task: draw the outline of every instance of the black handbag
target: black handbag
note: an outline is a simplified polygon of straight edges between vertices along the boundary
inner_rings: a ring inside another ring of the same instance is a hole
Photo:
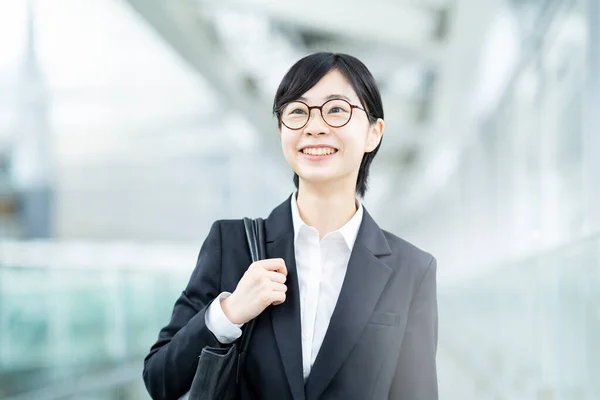
[[[206,347],[202,350],[195,375],[189,393],[188,400],[233,400],[238,398],[241,372],[244,366],[248,347],[255,324],[255,318],[245,325],[240,340],[230,346],[224,347]],[[243,218],[248,245],[253,262],[266,258],[264,221],[260,218],[254,220],[247,218]]]

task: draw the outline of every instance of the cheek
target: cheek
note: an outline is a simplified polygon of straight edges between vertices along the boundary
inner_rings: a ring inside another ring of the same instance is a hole
[[[342,135],[340,135],[340,139],[342,140],[344,148],[344,153],[350,158],[354,159],[358,159],[360,163],[365,152],[368,142],[363,132],[346,132]]]
[[[281,138],[281,142],[282,148],[284,155],[289,156],[293,155],[296,151],[296,145],[297,141],[295,137],[291,134],[286,134],[286,132],[282,132]]]

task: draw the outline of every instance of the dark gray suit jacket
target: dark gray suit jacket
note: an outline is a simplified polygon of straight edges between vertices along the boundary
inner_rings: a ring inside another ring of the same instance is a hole
[[[266,222],[267,258],[283,258],[288,269],[287,298],[283,305],[269,307],[258,317],[249,350],[241,399],[280,400],[353,399],[438,400],[438,395],[435,357],[437,344],[436,262],[434,257],[380,228],[366,210],[349,262],[343,285],[323,343],[307,381],[303,380],[299,292],[294,253],[294,233],[289,199],[273,210]],[[153,399],[177,399],[189,390],[196,369],[197,361],[203,347],[221,345],[205,325],[205,312],[212,301],[223,291],[233,292],[251,261],[247,248],[242,220],[216,221],[200,251],[196,267],[186,288],[175,304],[170,323],[162,329],[145,360],[143,376],[147,388]]]

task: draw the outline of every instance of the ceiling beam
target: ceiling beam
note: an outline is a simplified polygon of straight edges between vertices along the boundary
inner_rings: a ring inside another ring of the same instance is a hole
[[[254,85],[248,84],[251,79],[239,63],[228,55],[224,47],[216,37],[210,23],[203,18],[195,3],[185,0],[172,0],[168,2],[160,0],[126,0],[134,8],[185,61],[203,76],[213,88],[224,111],[220,118],[227,118],[228,113],[236,112],[252,125],[256,133],[260,157],[256,154],[258,150],[250,150],[251,156],[260,158],[254,168],[263,168],[265,173],[269,178],[257,183],[266,196],[282,192],[282,182],[289,182],[290,170],[283,156],[276,125],[272,118],[271,101],[264,98]]]
[[[384,8],[373,7],[370,3],[362,1],[352,1],[343,3],[325,2],[314,0],[304,0],[301,4],[301,11],[284,1],[260,0],[220,0],[216,2],[204,2],[202,6],[208,8],[229,9],[234,11],[265,16],[280,23],[308,31],[330,35],[352,41],[353,40],[372,45],[379,43],[401,50],[409,56],[432,62],[437,59],[440,47],[435,38],[437,23],[435,12],[403,2],[387,2]]]
[[[259,190],[265,197],[278,196],[288,188],[284,183],[290,181],[291,172],[282,154],[280,141],[276,125],[272,118],[271,101],[264,98],[254,85],[249,84],[250,76],[242,69],[242,65],[231,57],[217,38],[209,22],[203,18],[195,3],[185,0],[172,0],[168,2],[161,0],[126,0],[186,62],[208,81],[220,101],[219,106],[223,107],[224,111],[220,118],[226,119],[230,112],[238,113],[253,126],[257,136],[255,149],[240,153],[240,157],[254,163],[251,167],[256,171],[255,176],[264,176],[269,178],[251,184],[260,186]],[[244,200],[239,200],[242,207]]]
[[[168,2],[157,0],[126,0],[130,5],[151,25],[174,50],[209,82],[219,98],[221,106],[228,105],[249,121],[260,135],[265,137],[264,146],[279,147],[276,133],[276,126],[273,122],[270,101],[260,96],[248,82],[249,76],[225,51],[213,34],[209,22],[203,19],[191,2],[183,0],[175,0]],[[273,136],[267,133],[274,132]],[[267,137],[274,138],[270,141]]]

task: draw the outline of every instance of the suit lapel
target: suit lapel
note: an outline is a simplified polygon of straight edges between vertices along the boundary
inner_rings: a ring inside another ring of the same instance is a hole
[[[378,256],[389,255],[391,251],[383,233],[365,209],[363,219],[349,262],[343,285],[322,345],[314,364],[307,382],[305,391],[307,399],[316,399],[320,397],[346,359],[359,338],[371,315],[392,272],[391,268],[381,261]]]
[[[294,234],[290,201],[288,200],[276,208],[266,220],[267,258],[281,258],[285,260],[288,273],[286,283],[288,287],[286,295],[286,300],[283,304],[270,307],[272,325],[287,379],[294,399],[304,399],[304,381],[303,377],[301,331],[299,288],[295,259],[294,244]]]

